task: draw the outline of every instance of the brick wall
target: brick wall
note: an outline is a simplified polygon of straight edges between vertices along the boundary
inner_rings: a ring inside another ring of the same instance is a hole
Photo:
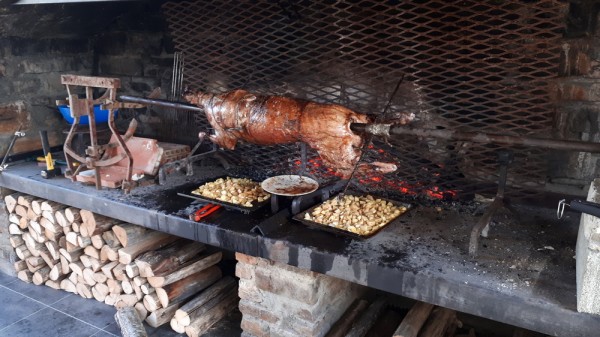
[[[145,2],[93,3],[62,5],[0,6],[0,154],[4,154],[11,135],[18,126],[22,124],[27,136],[16,143],[15,152],[24,152],[41,148],[38,130],[48,129],[51,145],[61,144],[64,138],[62,132],[67,126],[55,107],[55,100],[67,97],[65,87],[60,84],[60,75],[66,73],[118,77],[122,79],[123,87],[120,93],[139,96],[148,94],[155,87],[169,88],[169,84],[173,52],[158,1]],[[146,124],[141,123],[138,133],[144,133]],[[123,118],[134,116],[125,112]]]
[[[240,278],[239,289],[240,302],[239,308],[243,315],[241,326],[246,337],[278,336],[285,337],[302,337],[323,336],[328,332],[332,324],[342,315],[345,310],[361,291],[359,286],[346,281],[264,259],[236,253],[237,264],[236,275]]]

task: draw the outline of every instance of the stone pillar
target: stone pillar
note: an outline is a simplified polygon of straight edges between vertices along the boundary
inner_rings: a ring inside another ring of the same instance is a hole
[[[249,337],[277,336],[286,337],[311,337],[324,336],[358,295],[360,290],[359,286],[343,280],[264,259],[236,253],[237,264],[236,269],[236,275],[240,278],[239,291],[240,300],[239,308],[243,315],[241,326],[244,331],[242,336]]]
[[[9,226],[8,213],[4,201],[4,196],[5,196],[14,192],[4,188],[0,188],[0,272],[2,272],[9,275],[16,276],[15,270],[13,265],[17,258],[14,250],[9,241],[10,236],[8,232],[8,224]]]
[[[576,250],[577,301],[577,311],[595,314],[600,314],[600,218],[582,213],[578,234]],[[600,203],[600,179],[595,179],[592,183],[589,192],[587,200],[596,203]]]

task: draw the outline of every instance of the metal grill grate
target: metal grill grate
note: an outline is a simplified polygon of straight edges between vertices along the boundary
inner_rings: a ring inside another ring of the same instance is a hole
[[[551,134],[554,108],[548,94],[549,82],[558,72],[561,38],[568,4],[551,0],[537,1],[377,1],[373,0],[323,1],[217,1],[186,1],[165,3],[164,8],[176,47],[185,54],[186,64],[184,80],[189,87],[207,91],[220,92],[241,88],[260,93],[285,95],[317,101],[338,103],[362,113],[377,113],[381,111],[398,79],[405,73],[405,80],[388,116],[393,119],[412,113],[419,126],[489,132],[547,136]],[[373,189],[394,190],[420,195],[438,190],[453,189],[463,196],[493,190],[497,177],[496,146],[406,138],[386,144],[377,141],[368,158],[398,162],[399,171],[391,176],[358,177],[356,181]],[[546,174],[546,152],[535,149],[513,148],[516,163],[509,170],[509,194],[524,196],[525,191],[542,189]],[[281,171],[290,170],[299,156],[295,146],[261,148],[243,145],[242,156],[262,155],[270,160],[255,164],[257,169],[280,167],[283,161],[290,164]],[[333,177],[316,163],[313,172],[323,181]],[[199,115],[199,128],[208,127],[205,118]],[[312,152],[313,164],[318,161]]]

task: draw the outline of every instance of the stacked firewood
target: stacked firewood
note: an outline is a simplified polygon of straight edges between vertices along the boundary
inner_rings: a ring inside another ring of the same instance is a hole
[[[87,211],[18,193],[4,197],[9,214],[9,225],[10,241],[19,259],[14,265],[19,279],[39,285],[44,284],[50,287],[78,294],[85,298],[92,298],[116,307],[134,307],[141,318],[154,327],[170,322],[173,329],[189,336],[199,336],[237,306],[237,284],[232,277],[223,277],[218,264],[222,257],[221,252],[208,252],[204,244],[183,239],[164,233],[125,223]]]

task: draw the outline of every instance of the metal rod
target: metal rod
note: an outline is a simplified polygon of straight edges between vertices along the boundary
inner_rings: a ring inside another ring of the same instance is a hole
[[[200,112],[204,112],[204,109],[201,108],[194,105],[183,103],[169,101],[165,100],[151,99],[138,97],[128,96],[119,96],[119,100],[123,102],[128,102],[160,106],[177,109],[183,110],[187,110]]]
[[[388,137],[396,135],[406,135],[429,138],[434,138],[457,141],[467,141],[484,144],[493,144],[513,146],[523,146],[559,150],[563,150],[583,152],[600,153],[600,143],[596,143],[580,141],[529,137],[523,136],[511,136],[507,135],[473,132],[466,132],[447,130],[440,130],[417,128],[408,126],[387,124],[375,124],[353,123],[350,126],[354,132],[364,132],[372,135]]]

